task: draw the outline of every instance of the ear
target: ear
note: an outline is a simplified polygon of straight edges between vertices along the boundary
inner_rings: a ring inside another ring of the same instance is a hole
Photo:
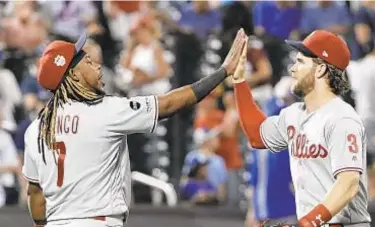
[[[319,65],[318,65],[315,72],[315,76],[319,79],[325,76],[327,69],[327,65],[325,64],[321,64]]]
[[[79,73],[78,71],[73,69],[69,69],[69,74],[72,79],[77,82],[81,81],[80,80],[80,76],[78,75]]]

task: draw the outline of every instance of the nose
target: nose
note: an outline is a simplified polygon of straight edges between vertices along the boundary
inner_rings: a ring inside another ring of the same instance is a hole
[[[289,73],[291,74],[295,72],[296,68],[296,66],[295,68],[296,64],[290,64],[290,66],[289,64],[287,68]]]

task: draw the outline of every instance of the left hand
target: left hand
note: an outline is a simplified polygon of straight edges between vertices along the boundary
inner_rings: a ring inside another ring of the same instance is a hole
[[[247,49],[248,38],[246,38],[245,44],[245,48],[243,48],[240,59],[238,65],[237,65],[233,75],[232,76],[232,82],[234,83],[238,83],[242,82],[246,80],[245,75],[246,66],[247,60]]]
[[[243,50],[246,39],[247,38],[245,34],[243,29],[241,28],[237,33],[236,37],[229,52],[226,57],[222,65],[223,68],[225,68],[226,72],[228,75],[232,75],[234,72],[236,68],[240,58],[242,50]]]

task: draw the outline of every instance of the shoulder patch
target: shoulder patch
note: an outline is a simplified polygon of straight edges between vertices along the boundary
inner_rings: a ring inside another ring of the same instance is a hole
[[[138,110],[140,108],[141,104],[139,102],[135,101],[131,100],[133,101],[130,101],[130,107],[134,110]]]

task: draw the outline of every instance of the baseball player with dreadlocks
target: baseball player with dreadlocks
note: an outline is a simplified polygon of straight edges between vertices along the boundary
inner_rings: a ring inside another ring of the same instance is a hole
[[[253,148],[267,148],[272,151],[277,152],[288,148],[289,152],[291,172],[295,191],[296,207],[298,219],[298,226],[306,227],[325,226],[342,226],[369,227],[371,221],[367,208],[368,199],[367,190],[366,155],[366,147],[364,127],[359,117],[353,108],[338,96],[347,88],[347,82],[344,77],[343,72],[349,63],[350,53],[346,44],[339,36],[323,30],[317,30],[304,39],[303,42],[289,41],[286,42],[298,51],[296,61],[290,69],[291,75],[295,81],[292,87],[292,92],[299,97],[303,98],[304,102],[296,103],[282,110],[280,115],[267,118],[256,105],[244,77],[244,64],[241,56],[240,63],[233,77],[235,96],[242,126]]]
[[[237,34],[231,49],[219,70],[193,84],[176,89],[164,95],[127,98],[123,97],[107,96],[102,89],[104,85],[101,81],[100,66],[90,60],[90,56],[82,50],[87,35],[82,35],[76,44],[60,41],[55,41],[49,44],[41,57],[38,74],[38,81],[43,87],[52,91],[53,96],[34,122],[30,125],[25,134],[25,149],[23,175],[28,181],[29,210],[36,226],[96,227],[113,226],[124,226],[128,214],[131,195],[131,190],[129,157],[127,149],[127,134],[153,132],[158,120],[169,117],[184,108],[190,107],[200,101],[206,96],[229,75],[233,74],[247,38],[242,29]]]

